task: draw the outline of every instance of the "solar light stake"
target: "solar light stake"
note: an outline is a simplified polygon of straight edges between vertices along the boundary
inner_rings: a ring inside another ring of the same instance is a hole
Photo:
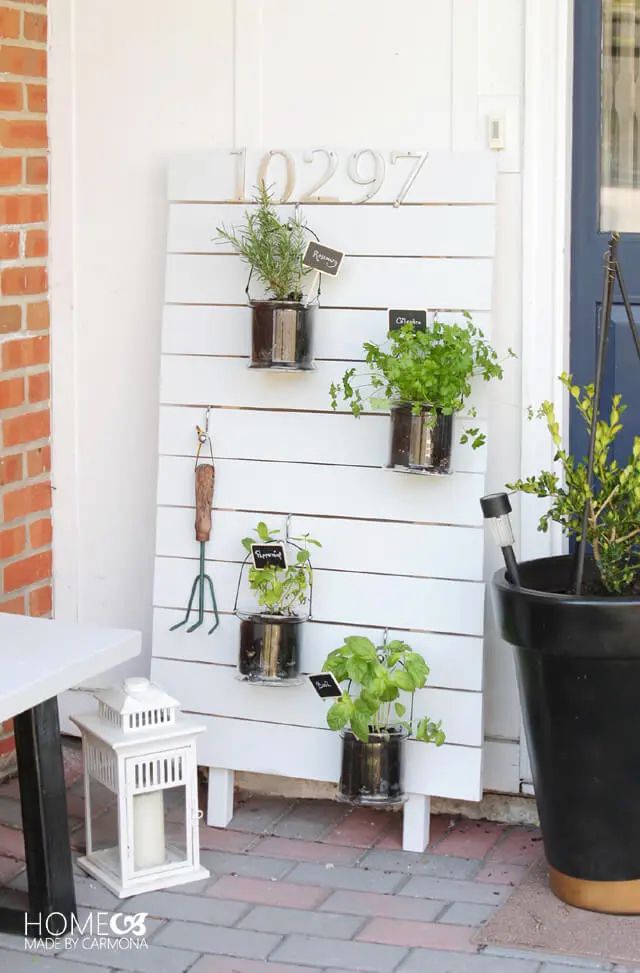
[[[509,516],[512,510],[508,495],[504,493],[497,493],[481,497],[480,502],[484,518],[489,521],[496,542],[501,548],[506,567],[507,579],[516,586],[520,586],[519,570],[513,548],[514,538]]]

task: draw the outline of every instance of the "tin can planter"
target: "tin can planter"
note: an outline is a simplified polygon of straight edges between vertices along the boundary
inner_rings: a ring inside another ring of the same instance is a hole
[[[565,594],[571,588],[572,558],[566,556],[540,559],[519,564],[520,588],[508,582],[504,570],[496,572],[493,581],[502,636],[515,647],[517,674],[538,807],[552,890],[560,899],[580,908],[616,914],[640,914],[640,708],[638,704],[640,681],[640,598]],[[585,559],[584,591],[597,590],[597,573],[593,560]]]
[[[257,683],[271,685],[298,685],[301,680],[298,670],[300,626],[306,619],[296,616],[280,616],[260,614],[237,614],[241,617],[239,660],[238,671],[241,678]]]
[[[435,425],[430,424],[435,410],[425,404],[417,415],[413,413],[411,404],[403,403],[392,407],[390,413],[391,430],[389,468],[435,475],[445,475],[450,473],[453,419],[452,415],[444,415],[437,409]]]
[[[396,806],[402,804],[405,798],[402,788],[402,762],[404,742],[407,735],[401,727],[391,727],[385,732],[369,732],[369,741],[365,743],[358,739],[349,728],[341,732],[343,742],[341,775],[339,785],[339,800],[356,805],[373,806]]]
[[[277,370],[313,370],[313,325],[314,309],[298,302],[280,301],[252,301],[250,303],[253,310],[252,325],[252,342],[250,367]]]

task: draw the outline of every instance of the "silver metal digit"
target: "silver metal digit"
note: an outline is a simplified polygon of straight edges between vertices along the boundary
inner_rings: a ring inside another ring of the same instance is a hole
[[[273,157],[279,155],[285,160],[285,169],[286,173],[285,186],[279,202],[284,203],[288,201],[294,191],[296,173],[295,170],[295,161],[292,155],[285,150],[280,149],[271,150],[264,155],[260,163],[257,174],[259,186],[263,182],[268,188],[269,184],[267,178],[269,166]]]
[[[326,168],[321,178],[306,192],[300,196],[300,202],[311,202],[318,203],[337,202],[339,197],[333,196],[328,196],[316,195],[319,189],[328,183],[337,170],[339,159],[337,153],[322,147],[305,151],[303,155],[303,162],[312,164],[315,154],[323,154],[326,159]]]
[[[410,189],[429,156],[428,152],[403,151],[393,150],[390,155],[391,164],[395,164],[399,158],[407,158],[416,160],[416,163],[410,171],[408,176],[393,203],[394,207],[399,207],[406,197]]]
[[[231,150],[230,154],[236,157],[235,170],[235,193],[233,197],[233,201],[240,202],[246,202],[246,159],[247,149],[245,147],[235,150]]]
[[[354,204],[364,203],[371,199],[380,189],[384,180],[386,172],[386,167],[385,162],[381,153],[375,150],[368,148],[357,151],[349,157],[348,166],[348,174],[350,179],[354,182],[360,185],[368,185],[372,188],[362,197],[353,201]],[[373,162],[373,174],[371,178],[363,177],[360,173],[360,161],[364,155],[369,155]]]

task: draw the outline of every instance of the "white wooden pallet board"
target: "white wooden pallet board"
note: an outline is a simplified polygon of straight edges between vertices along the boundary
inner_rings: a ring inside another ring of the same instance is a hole
[[[207,634],[214,621],[212,613],[207,613],[205,624],[189,635],[184,628],[171,633],[170,628],[184,618],[184,609],[154,608],[154,655],[159,658],[180,659],[187,661],[233,665],[237,663],[240,620],[234,614],[222,614],[222,624],[212,635]],[[433,687],[479,691],[482,687],[482,639],[477,637],[393,629],[387,637],[405,639],[428,659],[430,668],[429,685]],[[312,619],[301,628],[300,671],[306,674],[319,672],[328,653],[338,646],[347,635],[364,634],[377,644],[383,642],[384,632],[383,627],[353,626],[320,622]],[[210,565],[211,576],[215,579],[215,565]]]
[[[420,578],[341,571],[315,570],[313,595],[313,616],[319,620],[355,625],[422,628],[440,632],[481,635],[483,630],[484,584],[479,582],[440,580],[436,578]],[[198,569],[198,562],[194,559],[158,557],[156,561],[154,589],[154,604],[161,607],[179,608],[185,602]],[[218,609],[232,612],[240,565],[235,562],[207,562],[207,568],[215,566],[215,586]],[[240,608],[249,609],[253,606],[247,589],[241,591]]]
[[[491,305],[492,263],[489,259],[470,258],[392,257],[345,257],[340,276],[323,280],[322,293],[322,306],[377,308],[398,307],[464,308],[470,311],[487,311]],[[226,254],[178,254],[167,255],[165,297],[167,303],[233,305],[243,304],[248,277],[247,267],[239,256]],[[259,298],[263,295],[257,283],[252,285],[251,296]]]
[[[378,256],[467,257],[471,254],[478,259],[492,257],[495,243],[494,206],[432,206],[426,215],[419,206],[381,207],[373,221],[369,208],[345,204],[338,214],[336,205],[303,205],[299,209],[299,219],[325,243],[330,244],[338,222],[340,237],[334,244],[350,256]],[[231,228],[244,221],[244,211],[255,209],[241,204],[195,204],[188,206],[173,203],[169,210],[168,249],[169,253],[231,253],[230,245],[216,233],[219,227]],[[280,210],[284,218],[294,218],[294,205],[284,205]]]
[[[322,536],[322,548],[312,548],[313,568],[335,570],[478,581],[482,581],[483,533],[481,528],[415,524],[297,516],[291,519],[290,530],[293,537],[308,533],[313,537]],[[207,550],[207,559],[214,561],[241,561],[246,553],[240,543],[240,537],[251,536],[258,517],[275,526],[279,520],[266,513],[224,511],[216,512],[215,524]],[[194,558],[198,556],[198,545],[193,536],[195,512],[193,508],[173,507],[159,507],[157,517],[156,550],[158,555],[166,557]],[[285,518],[279,518],[280,537],[285,535]]]
[[[269,370],[247,368],[248,361],[206,356],[164,355],[161,362],[160,401],[169,404],[212,405],[279,410],[324,411],[332,415],[329,390],[332,383],[340,381],[345,369],[345,362],[319,362],[314,371],[269,374]],[[487,406],[487,383],[477,377],[472,384],[472,391],[467,404],[477,410],[480,416],[486,415]],[[341,403],[341,411],[346,412],[346,406]],[[329,423],[327,427],[329,436],[332,428]]]
[[[162,685],[170,686],[185,710],[196,712],[213,712],[221,716],[232,718],[239,713],[247,713],[256,723],[284,723],[298,727],[324,728],[327,704],[319,698],[308,680],[294,689],[273,688],[271,693],[264,687],[255,685],[237,678],[235,666],[160,659],[155,662],[155,672]],[[415,693],[414,714],[417,719],[427,715],[436,720],[447,720],[448,729],[447,736],[449,743],[480,746],[482,738],[482,694],[475,692],[463,692],[446,689],[426,688]],[[408,705],[410,701],[402,693],[402,701]],[[277,699],[273,699],[273,692],[278,693]]]
[[[251,309],[248,305],[228,307],[189,305],[166,305],[164,309],[162,343],[164,354],[207,355],[221,357],[240,357],[247,361],[250,345]],[[364,341],[384,342],[388,326],[387,310],[348,308],[326,308],[321,306],[315,309],[314,344],[316,360],[362,361],[364,357],[363,346]],[[487,311],[473,314],[474,321],[486,335],[490,334],[490,317]],[[458,322],[463,319],[460,311],[440,312],[437,317],[444,322]]]
[[[343,517],[351,518],[480,526],[483,518],[477,498],[482,495],[484,477],[477,473],[459,473],[452,476],[425,476],[376,468],[331,466],[309,463],[268,463],[239,460],[219,460],[216,464],[214,506],[218,508]],[[190,458],[161,456],[159,462],[158,504],[163,505],[191,506],[193,502],[193,462]]]
[[[339,278],[323,280],[321,306],[315,310],[314,372],[275,374],[248,368],[251,316],[245,297],[247,266],[215,239],[217,225],[241,223],[247,204],[235,200],[238,157],[222,151],[182,155],[170,171],[166,285],[162,335],[157,528],[152,675],[172,688],[188,710],[201,714],[208,728],[200,746],[200,759],[213,767],[332,781],[339,777],[340,739],[323,725],[325,707],[307,684],[284,690],[266,690],[235,679],[239,626],[233,610],[244,537],[260,518],[281,529],[290,513],[292,534],[308,531],[324,544],[315,554],[313,617],[301,630],[301,672],[318,671],[326,655],[347,635],[362,631],[380,642],[386,628],[424,654],[432,669],[429,687],[418,694],[415,711],[442,719],[449,740],[442,749],[409,742],[406,752],[405,786],[413,793],[472,799],[480,798],[482,745],[483,530],[478,498],[483,494],[487,452],[456,444],[462,429],[476,425],[489,434],[486,385],[476,382],[470,402],[480,418],[455,417],[452,476],[431,477],[386,471],[390,418],[373,412],[355,420],[344,407],[331,412],[328,387],[351,365],[363,362],[363,342],[384,340],[388,306],[426,308],[445,321],[460,321],[462,309],[490,336],[495,207],[495,160],[490,153],[430,153],[401,206],[392,206],[416,160],[400,159],[393,165],[385,149],[386,176],[372,202],[354,206],[351,202],[364,191],[347,176],[348,150],[338,150],[338,169],[323,190],[339,202],[302,201],[299,212],[324,242],[347,252]],[[201,425],[209,406],[216,465],[212,538],[206,549],[206,567],[214,581],[222,623],[210,637],[205,626],[191,634],[168,629],[180,619],[198,566],[198,547],[193,536],[195,425]],[[325,160],[320,152],[307,164],[301,151],[293,151],[294,189],[285,214],[322,173]],[[249,193],[265,150],[249,149],[246,158],[246,186]],[[283,186],[284,160],[277,155],[268,168],[277,193]],[[239,606],[252,606],[245,578]],[[262,296],[256,281],[251,295]]]
[[[221,459],[240,459],[324,464],[331,465],[379,467],[388,457],[390,430],[389,417],[385,414],[368,414],[355,419],[350,413],[331,415],[330,436],[326,436],[327,416],[323,413],[281,411],[278,417],[279,437],[272,437],[273,414],[267,410],[215,408],[210,420],[215,429],[215,457]],[[160,408],[159,448],[162,455],[195,456],[195,428],[202,420],[202,407],[167,406]],[[452,467],[455,472],[483,472],[486,464],[486,446],[475,449],[460,443],[460,436],[466,428],[476,427],[486,432],[487,422],[483,420],[454,417]]]

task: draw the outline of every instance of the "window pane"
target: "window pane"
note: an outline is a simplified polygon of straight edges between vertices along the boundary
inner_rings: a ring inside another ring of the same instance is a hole
[[[601,231],[640,232],[640,103],[640,0],[602,0],[602,63],[601,102],[602,106],[601,151],[600,226]]]

